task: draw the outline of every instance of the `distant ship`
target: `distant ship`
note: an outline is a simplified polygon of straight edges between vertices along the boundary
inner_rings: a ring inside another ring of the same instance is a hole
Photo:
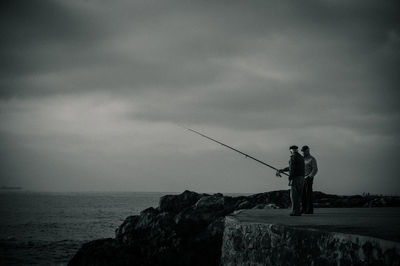
[[[0,190],[19,190],[23,189],[21,187],[11,186],[4,186],[4,185],[0,187]]]

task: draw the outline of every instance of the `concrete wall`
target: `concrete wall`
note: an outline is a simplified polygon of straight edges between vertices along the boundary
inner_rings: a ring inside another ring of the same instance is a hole
[[[223,239],[221,262],[222,265],[293,265],[400,265],[400,243],[370,237],[355,235],[322,231],[305,228],[300,228],[276,224],[241,222],[234,218],[228,216],[225,220],[225,228]]]

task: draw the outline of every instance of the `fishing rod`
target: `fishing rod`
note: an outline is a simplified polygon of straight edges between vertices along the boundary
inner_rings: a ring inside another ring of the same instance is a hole
[[[230,149],[243,155],[247,158],[253,159],[254,160],[264,165],[277,171],[281,174],[283,174],[287,176],[289,176],[289,175],[283,172],[280,172],[279,169],[276,168],[254,157],[241,151],[230,146],[226,144],[214,139],[199,132],[195,130],[189,128],[183,127],[184,128],[187,130],[199,135],[210,140],[219,144]],[[280,178],[280,175],[276,175],[279,176]]]

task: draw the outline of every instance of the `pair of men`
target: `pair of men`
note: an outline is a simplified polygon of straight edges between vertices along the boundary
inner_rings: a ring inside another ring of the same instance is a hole
[[[294,145],[289,148],[291,155],[289,162],[289,167],[278,170],[277,175],[283,172],[289,172],[289,185],[291,186],[290,193],[292,208],[291,216],[300,216],[301,213],[312,214],[313,212],[312,193],[313,177],[317,174],[318,170],[316,159],[310,154],[310,150],[308,146],[303,146],[301,150],[303,153],[302,157],[298,152],[298,147]]]

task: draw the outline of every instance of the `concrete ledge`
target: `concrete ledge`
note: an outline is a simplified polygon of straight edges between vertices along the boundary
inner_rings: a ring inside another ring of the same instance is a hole
[[[385,222],[389,224],[398,223],[398,218],[394,219],[386,218],[392,216],[397,217],[399,208],[385,209],[384,211],[378,209],[374,215],[375,209],[365,209],[355,210],[341,209],[322,211],[327,213],[323,215],[292,217],[287,216],[289,210],[252,210],[244,211],[238,214],[226,217],[223,239],[221,265],[400,265],[400,244],[396,236],[392,238],[396,241],[379,238],[374,236],[374,230],[365,230],[369,228],[381,228],[381,234],[388,238],[389,233],[398,233],[396,227],[385,227]],[[354,213],[358,214],[362,213],[369,214],[355,222],[350,215],[345,215],[346,219],[339,219],[332,214],[339,214],[342,212],[349,214]],[[364,226],[363,235],[352,233],[357,230],[357,222]],[[370,217],[382,217],[377,220],[381,223],[371,223]],[[337,232],[338,227],[343,232]],[[388,212],[388,216],[381,216]],[[346,227],[346,221],[350,226]],[[370,221],[364,223],[363,220]]]

